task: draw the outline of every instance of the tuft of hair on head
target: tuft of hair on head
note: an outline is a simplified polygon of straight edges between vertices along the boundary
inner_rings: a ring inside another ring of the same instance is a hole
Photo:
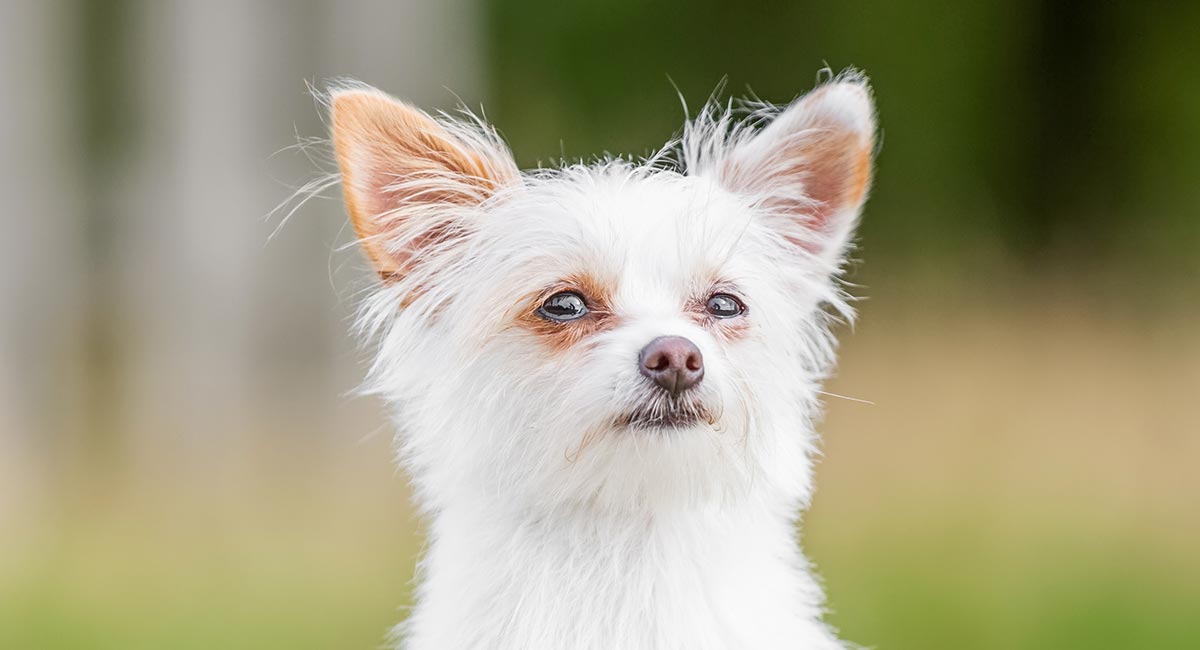
[[[518,182],[521,176],[509,151],[495,132],[476,119],[455,120],[443,115],[439,119],[369,86],[352,86],[334,89],[330,94],[333,142],[341,173],[345,203],[358,238],[375,269],[385,281],[403,280],[421,265],[424,258],[438,255],[469,230],[471,220],[464,215],[476,211],[499,191]]]

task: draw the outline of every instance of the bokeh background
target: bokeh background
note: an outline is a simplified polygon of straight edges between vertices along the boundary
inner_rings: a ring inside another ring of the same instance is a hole
[[[685,118],[680,95],[694,111],[725,80],[725,94],[786,101],[815,84],[820,68],[861,67],[874,82],[882,123],[882,148],[854,274],[862,319],[843,331],[843,364],[829,391],[860,401],[830,397],[818,494],[802,538],[828,584],[832,620],[849,640],[884,650],[1200,648],[1200,38],[1200,3],[829,1],[307,0],[2,0],[0,9],[0,649],[375,649],[404,610],[422,529],[407,505],[405,479],[390,463],[389,432],[376,402],[351,396],[367,354],[345,335],[356,297],[372,280],[346,229],[335,189],[301,207],[272,239],[292,204],[272,211],[321,166],[320,147],[294,147],[325,130],[305,83],[356,77],[428,107],[483,106],[527,167],[603,152],[647,153],[673,135]]]

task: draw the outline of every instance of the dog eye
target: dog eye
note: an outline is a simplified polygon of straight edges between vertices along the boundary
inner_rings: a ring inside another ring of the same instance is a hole
[[[561,322],[575,320],[584,316],[588,313],[585,300],[580,294],[570,291],[563,291],[548,297],[537,311],[541,316],[550,320]]]
[[[744,313],[745,307],[743,303],[737,298],[729,294],[718,293],[712,295],[708,300],[706,304],[706,309],[708,313],[718,318],[729,318],[738,316]]]

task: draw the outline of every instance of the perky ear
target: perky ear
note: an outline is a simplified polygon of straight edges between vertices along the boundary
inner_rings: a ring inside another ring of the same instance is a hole
[[[362,247],[384,280],[398,279],[409,272],[424,250],[432,246],[444,246],[463,233],[466,225],[458,222],[464,209],[481,204],[499,188],[519,180],[519,172],[509,152],[494,133],[471,125],[442,123],[423,112],[370,87],[335,91],[332,96],[332,132],[341,173],[345,204]]]
[[[722,183],[729,189],[758,198],[774,217],[784,217],[776,225],[783,229],[784,236],[805,249],[833,262],[842,254],[865,200],[871,179],[875,128],[874,110],[869,88],[863,78],[852,76],[826,83],[786,107],[761,131],[733,148],[721,163],[719,172]]]

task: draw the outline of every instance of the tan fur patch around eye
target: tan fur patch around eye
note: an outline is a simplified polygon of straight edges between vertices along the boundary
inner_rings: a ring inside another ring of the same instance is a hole
[[[686,306],[686,311],[691,320],[726,341],[735,341],[745,338],[752,328],[752,323],[747,317],[750,311],[748,305],[741,316],[733,318],[717,318],[707,312],[707,299],[715,293],[727,293],[740,298],[741,294],[734,286],[724,283],[714,283],[706,292],[693,298]]]
[[[619,322],[612,308],[613,287],[590,276],[579,275],[569,277],[544,289],[530,294],[522,302],[521,311],[516,320],[517,326],[533,334],[555,353],[560,353],[580,345],[595,334],[613,329]],[[559,322],[546,319],[538,314],[538,309],[548,297],[563,291],[575,291],[584,297],[588,310],[588,314],[574,321]]]
[[[703,325],[722,339],[729,342],[745,339],[749,334],[752,328],[751,322],[744,316],[730,319],[716,319],[709,317]]]

